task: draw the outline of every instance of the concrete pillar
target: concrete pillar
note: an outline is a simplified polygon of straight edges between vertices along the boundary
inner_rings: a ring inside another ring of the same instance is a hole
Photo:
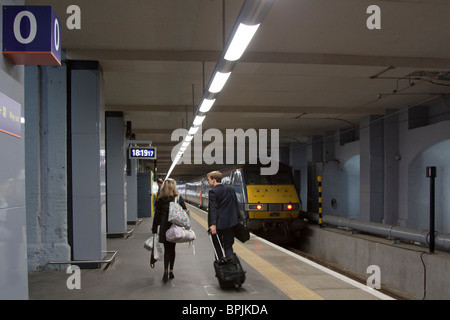
[[[339,138],[339,136],[337,132],[333,131],[326,131],[324,136],[323,143],[323,153],[324,153],[323,157],[324,161],[332,161],[336,160],[336,152],[335,150],[336,142]]]
[[[106,164],[107,186],[107,234],[127,233],[127,208],[126,203],[127,199],[126,186],[126,166],[124,144],[124,121],[122,112],[106,112]]]
[[[71,119],[70,123],[71,131],[70,166],[71,190],[70,194],[71,203],[70,212],[73,258],[75,260],[98,260],[104,258],[106,254],[106,199],[105,166],[105,124],[102,75],[98,62],[80,61],[71,61],[70,66],[70,99]]]
[[[381,223],[384,215],[384,128],[383,121],[380,120],[381,116],[375,116],[371,115],[364,118],[360,123],[360,168],[361,172],[360,177],[360,219],[366,221]]]
[[[138,219],[138,207],[137,175],[137,164],[138,160],[134,159],[132,160],[128,160],[128,164],[131,168],[128,168],[128,174],[126,178],[127,188],[127,218],[129,222],[136,222]]]
[[[387,117],[384,122],[384,128],[385,132],[384,139],[385,150],[384,159],[385,163],[384,180],[384,216],[383,223],[390,224],[397,224],[398,219],[399,201],[399,161],[402,159],[399,151],[399,119],[397,110],[387,110],[386,113]]]
[[[49,66],[26,66],[26,108],[25,112],[27,136],[25,140],[27,155],[25,162],[26,166],[27,222],[28,250],[28,269],[32,271],[49,268],[59,268],[59,265],[48,265],[48,261],[70,261],[71,249],[68,244],[67,221],[67,131],[66,127],[67,81],[67,69],[65,64],[57,67]]]
[[[298,182],[300,188],[299,192],[299,196],[302,202],[302,211],[306,211],[307,209],[308,182],[307,178],[308,174],[307,153],[307,144],[291,143],[290,146],[290,159],[289,163],[294,171],[294,178],[296,179],[300,178]]]

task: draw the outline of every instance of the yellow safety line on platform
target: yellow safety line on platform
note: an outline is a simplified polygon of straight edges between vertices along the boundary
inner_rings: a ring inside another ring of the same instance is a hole
[[[234,251],[243,259],[274,285],[283,292],[290,298],[294,300],[324,300],[324,298],[314,292],[301,284],[250,250],[243,245],[235,241],[234,247]],[[191,211],[189,215],[202,225],[206,229],[208,229],[208,225],[206,220]]]

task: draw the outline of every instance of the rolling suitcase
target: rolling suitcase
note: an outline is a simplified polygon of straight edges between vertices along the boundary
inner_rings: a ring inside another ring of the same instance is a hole
[[[225,256],[224,250],[219,239],[218,235],[216,234],[218,242],[223,254],[223,258],[219,259],[212,239],[212,235],[213,234],[209,233],[211,242],[215,255],[216,259],[213,264],[219,284],[222,289],[227,289],[240,288],[245,280],[245,273],[236,254],[234,253],[228,256]]]

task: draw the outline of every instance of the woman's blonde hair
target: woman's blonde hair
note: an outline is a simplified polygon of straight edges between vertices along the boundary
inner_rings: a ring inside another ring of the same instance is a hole
[[[163,197],[166,196],[171,196],[175,198],[175,197],[179,196],[179,194],[176,187],[176,183],[174,179],[170,178],[167,178],[164,182],[163,186],[161,189],[158,199]]]

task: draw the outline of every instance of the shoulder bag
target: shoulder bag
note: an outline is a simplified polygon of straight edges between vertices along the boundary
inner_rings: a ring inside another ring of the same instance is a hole
[[[233,201],[235,201],[236,207],[236,213],[238,216],[238,224],[234,227],[235,237],[240,241],[243,243],[249,240],[250,238],[250,234],[249,230],[247,226],[246,220],[241,213],[237,202],[236,196],[234,193],[233,195],[234,191],[230,186],[228,189],[231,194]]]
[[[174,202],[170,202],[169,206],[169,210],[168,221],[171,223],[184,228],[189,229],[191,228],[190,218],[188,214],[181,206],[178,202],[180,197],[176,197]]]

